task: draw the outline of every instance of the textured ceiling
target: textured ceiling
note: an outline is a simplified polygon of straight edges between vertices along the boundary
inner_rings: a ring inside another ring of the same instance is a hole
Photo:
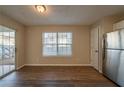
[[[11,5],[7,6],[0,6],[0,10],[6,15],[25,25],[29,26],[36,25],[89,25],[93,23],[99,19],[105,17],[103,16],[107,16],[112,15],[117,13],[122,12],[124,11],[124,6],[115,6],[117,5],[111,6],[93,6],[89,5],[89,6],[80,5],[80,6],[67,5],[49,6],[45,6],[47,7],[47,11],[46,12],[42,14],[36,11],[36,8],[35,10],[34,6],[17,6]]]

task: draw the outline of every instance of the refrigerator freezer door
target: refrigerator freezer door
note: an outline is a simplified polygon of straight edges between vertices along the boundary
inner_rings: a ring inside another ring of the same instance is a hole
[[[117,82],[119,85],[124,87],[124,51],[121,51],[120,60],[119,69],[118,69]]]
[[[120,32],[118,31],[114,31],[116,32],[111,32],[106,34],[106,40],[105,38],[106,42],[106,48],[116,49],[120,49],[121,48],[120,43]]]
[[[124,30],[123,28],[120,32],[121,39],[120,37],[121,41],[120,39],[121,43],[121,49],[124,49]]]
[[[105,76],[106,76],[115,82],[117,81],[117,76],[118,66],[120,58],[120,50],[106,50],[106,52],[104,66],[103,70],[105,70],[103,72]]]

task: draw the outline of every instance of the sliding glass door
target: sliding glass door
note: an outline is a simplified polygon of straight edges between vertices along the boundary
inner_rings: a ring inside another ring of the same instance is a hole
[[[14,70],[15,70],[15,30],[2,26],[0,26],[0,77]]]
[[[3,73],[2,60],[2,38],[1,27],[0,30],[0,75],[1,77]]]

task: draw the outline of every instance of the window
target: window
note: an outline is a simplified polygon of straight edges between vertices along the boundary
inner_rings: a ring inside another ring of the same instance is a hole
[[[46,32],[44,33],[43,34],[43,56],[68,56],[72,55],[72,33],[70,32]]]

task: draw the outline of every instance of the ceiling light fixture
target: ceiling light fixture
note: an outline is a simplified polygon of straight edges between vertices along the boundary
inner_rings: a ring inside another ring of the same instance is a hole
[[[46,11],[46,9],[45,5],[35,5],[35,9],[36,8],[38,12],[42,13]]]

